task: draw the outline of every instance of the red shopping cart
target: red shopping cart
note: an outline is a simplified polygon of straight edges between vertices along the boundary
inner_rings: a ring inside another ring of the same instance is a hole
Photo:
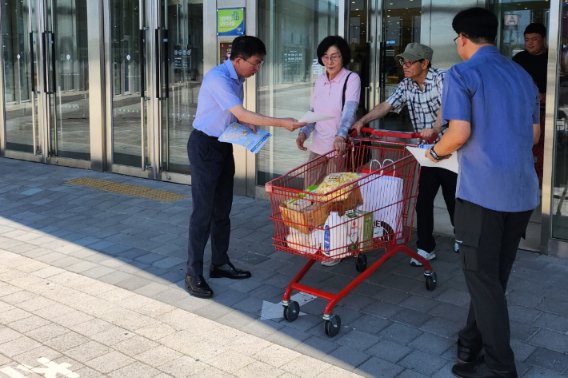
[[[340,316],[332,314],[334,306],[396,253],[402,252],[423,263],[426,288],[433,291],[436,286],[437,277],[428,261],[406,246],[411,236],[414,209],[418,190],[419,171],[416,160],[406,148],[409,139],[420,138],[420,133],[396,132],[364,128],[363,132],[372,136],[349,141],[347,151],[342,157],[332,151],[292,170],[266,184],[266,190],[270,197],[274,232],[274,245],[277,250],[305,257],[309,260],[288,286],[283,297],[283,317],[290,322],[296,320],[300,312],[299,303],[290,299],[293,289],[328,301],[323,315],[325,333],[331,337],[337,335],[341,326]],[[334,294],[299,283],[316,261],[330,261],[354,255],[359,275],[343,289]],[[368,268],[365,252],[384,248],[384,254]]]

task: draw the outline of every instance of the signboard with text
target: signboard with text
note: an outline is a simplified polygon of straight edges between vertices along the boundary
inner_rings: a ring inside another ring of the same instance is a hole
[[[225,8],[223,9],[217,9],[217,36],[236,35],[245,35],[245,8]]]

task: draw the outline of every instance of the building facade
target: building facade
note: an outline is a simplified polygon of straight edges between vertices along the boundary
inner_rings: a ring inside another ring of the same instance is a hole
[[[360,75],[362,82],[359,115],[386,99],[404,75],[395,57],[410,41],[430,45],[434,50],[433,66],[447,69],[460,61],[453,42],[452,17],[462,9],[474,6],[488,7],[502,20],[496,46],[509,58],[524,48],[523,30],[530,22],[539,22],[547,25],[549,46],[542,182],[542,204],[531,220],[531,230],[526,236],[540,253],[568,257],[568,154],[568,18],[568,0],[172,0],[8,0],[0,4],[1,33],[0,96],[0,153],[2,157],[97,170],[191,185],[191,168],[187,159],[186,146],[196,111],[198,94],[204,74],[227,58],[233,39],[239,34],[257,35],[266,43],[268,52],[263,68],[245,83],[245,108],[271,116],[300,118],[308,109],[314,82],[324,70],[317,62],[316,45],[327,35],[343,35],[350,43],[352,58],[349,68]],[[257,155],[235,148],[236,173],[235,194],[265,198],[264,184],[306,161],[308,153],[296,149],[295,135],[280,128],[266,127],[274,136]],[[390,115],[372,127],[402,130],[410,128],[408,114]]]

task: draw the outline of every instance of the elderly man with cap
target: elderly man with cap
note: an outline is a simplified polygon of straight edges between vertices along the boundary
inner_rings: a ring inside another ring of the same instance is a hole
[[[394,93],[384,102],[379,104],[352,126],[359,134],[362,127],[372,121],[383,117],[391,111],[398,113],[407,105],[414,130],[421,133],[422,139],[427,140],[435,133],[442,134],[440,113],[443,82],[446,71],[431,67],[433,51],[430,47],[417,43],[409,43],[402,54],[398,55],[405,77],[399,84]],[[435,249],[436,243],[433,236],[434,222],[434,200],[441,185],[443,195],[452,224],[454,211],[457,174],[446,169],[434,167],[422,167],[419,182],[419,191],[416,205],[417,217],[417,252],[429,261],[436,257]],[[409,263],[415,267],[423,264],[412,258]]]

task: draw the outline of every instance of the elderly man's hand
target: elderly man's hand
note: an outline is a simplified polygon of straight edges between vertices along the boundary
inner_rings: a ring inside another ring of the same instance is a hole
[[[356,135],[360,135],[361,134],[361,130],[365,125],[364,123],[359,120],[360,121],[355,122],[351,127],[352,130],[356,130]]]
[[[423,128],[421,132],[421,139],[428,141],[432,136],[435,133],[434,129],[430,128]]]

